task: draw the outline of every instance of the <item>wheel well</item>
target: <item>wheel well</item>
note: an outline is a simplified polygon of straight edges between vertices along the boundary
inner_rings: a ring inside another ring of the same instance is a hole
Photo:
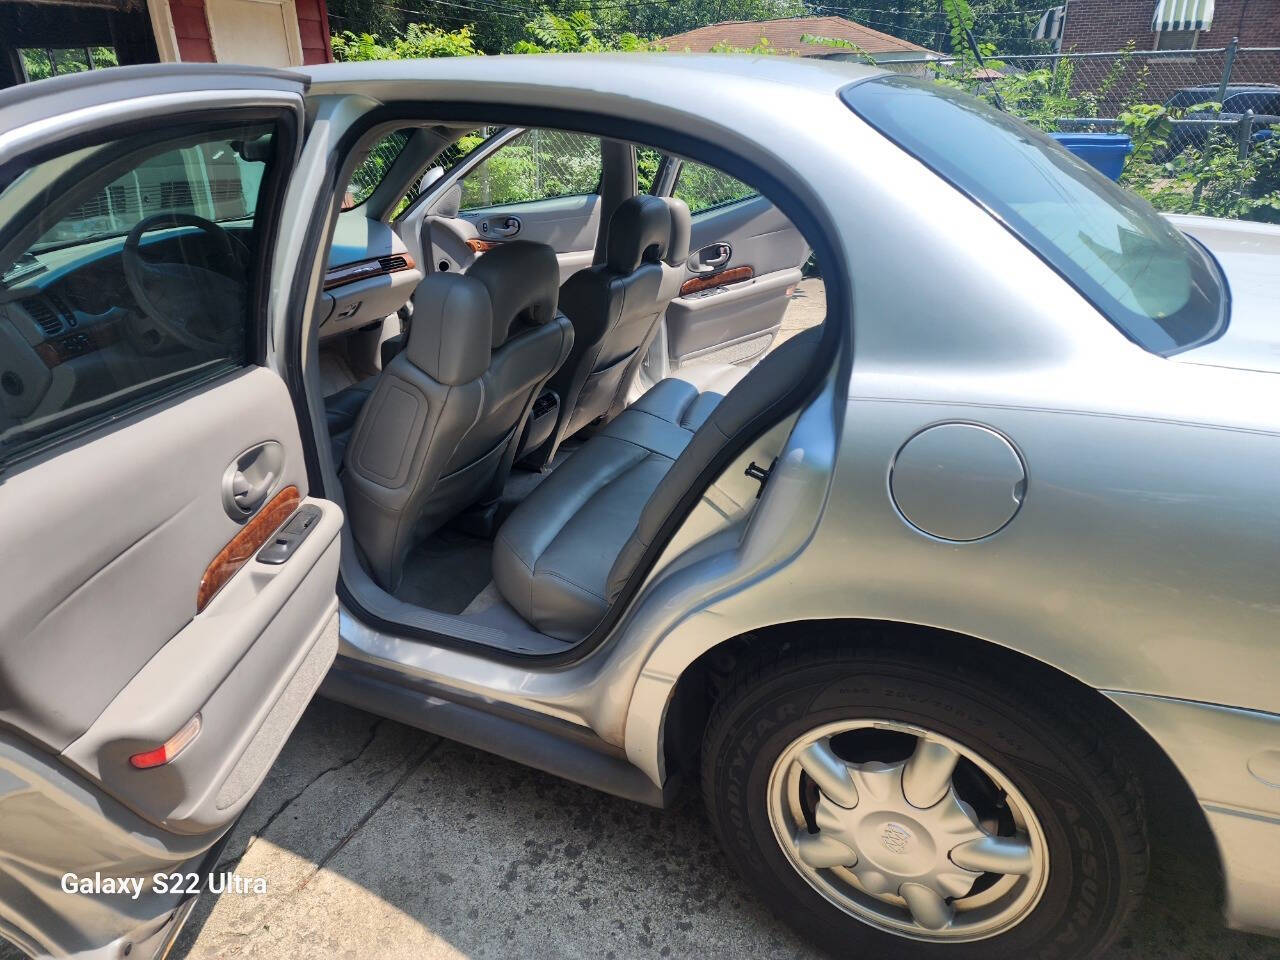
[[[1165,752],[1137,722],[1102,693],[1044,662],[979,638],[930,627],[879,620],[839,619],[780,623],[726,640],[702,654],[682,672],[668,705],[663,746],[668,774],[685,775],[690,782],[697,783],[702,739],[712,707],[740,671],[749,669],[753,660],[767,653],[776,654],[779,645],[815,645],[854,640],[862,647],[874,645],[972,665],[978,662],[998,675],[1014,678],[1019,684],[1035,683],[1049,703],[1070,699],[1089,710],[1113,739],[1113,744],[1138,774],[1142,789],[1153,863],[1166,855],[1189,857],[1203,865],[1202,875],[1215,877],[1218,906],[1223,900],[1222,872],[1217,847],[1204,814],[1187,783]]]

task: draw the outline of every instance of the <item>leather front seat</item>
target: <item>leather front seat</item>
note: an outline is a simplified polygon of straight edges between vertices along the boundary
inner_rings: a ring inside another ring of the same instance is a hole
[[[560,398],[558,421],[550,439],[528,459],[537,468],[551,461],[560,442],[610,411],[631,378],[669,302],[677,295],[688,253],[690,225],[688,207],[683,201],[643,195],[629,198],[618,206],[608,224],[605,263],[576,272],[560,289],[560,308],[574,325],[574,347],[568,359],[548,385]]]
[[[470,505],[496,499],[511,468],[518,431],[542,386],[568,355],[574,337],[571,323],[557,312],[558,261],[551,246],[513,241],[483,255],[466,275],[438,272],[427,277],[414,292],[414,320],[406,347],[383,369],[353,429],[346,452],[343,479],[349,525],[375,579],[389,591],[399,586],[406,555],[414,545]]]

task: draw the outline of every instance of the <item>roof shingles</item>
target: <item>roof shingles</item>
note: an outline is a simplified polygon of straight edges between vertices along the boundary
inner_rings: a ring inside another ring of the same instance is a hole
[[[730,21],[702,27],[664,38],[660,42],[670,51],[708,52],[718,45],[747,49],[754,48],[763,38],[775,52],[819,57],[841,52],[839,48],[820,44],[804,43],[801,38],[806,35],[850,41],[868,54],[933,52],[926,48],[838,16],[826,16],[756,21]]]

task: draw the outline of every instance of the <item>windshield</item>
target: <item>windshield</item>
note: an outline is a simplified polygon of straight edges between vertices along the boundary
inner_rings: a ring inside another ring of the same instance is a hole
[[[1153,352],[1168,354],[1214,337],[1224,321],[1226,300],[1217,272],[1207,256],[1144,200],[1119,187],[1040,132],[969,95],[916,78],[890,75],[847,88],[841,98],[863,119],[992,212],[1073,285],[1131,339]]]
[[[205,138],[189,145],[179,145],[144,160],[98,190],[43,231],[8,271],[8,278],[31,262],[31,257],[55,249],[126,235],[140,221],[160,213],[178,212],[196,215],[217,222],[240,220],[253,215],[269,149],[269,127],[239,128],[231,136],[212,140]]]

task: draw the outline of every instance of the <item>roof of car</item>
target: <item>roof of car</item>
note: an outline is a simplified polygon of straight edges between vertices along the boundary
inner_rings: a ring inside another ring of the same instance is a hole
[[[1280,92],[1280,84],[1270,83],[1235,83],[1226,85],[1226,93],[1262,92],[1271,93]],[[1205,84],[1201,85],[1191,86],[1176,89],[1173,93],[1194,92],[1216,92],[1222,88],[1217,84]]]
[[[326,93],[358,88],[361,83],[410,80],[431,81],[467,80],[488,85],[507,83],[520,85],[589,87],[597,91],[642,96],[644,77],[677,73],[778,84],[821,92],[833,92],[854,81],[885,72],[880,69],[854,62],[770,55],[655,53],[574,54],[514,55],[322,64],[297,69],[311,78],[311,93]]]

